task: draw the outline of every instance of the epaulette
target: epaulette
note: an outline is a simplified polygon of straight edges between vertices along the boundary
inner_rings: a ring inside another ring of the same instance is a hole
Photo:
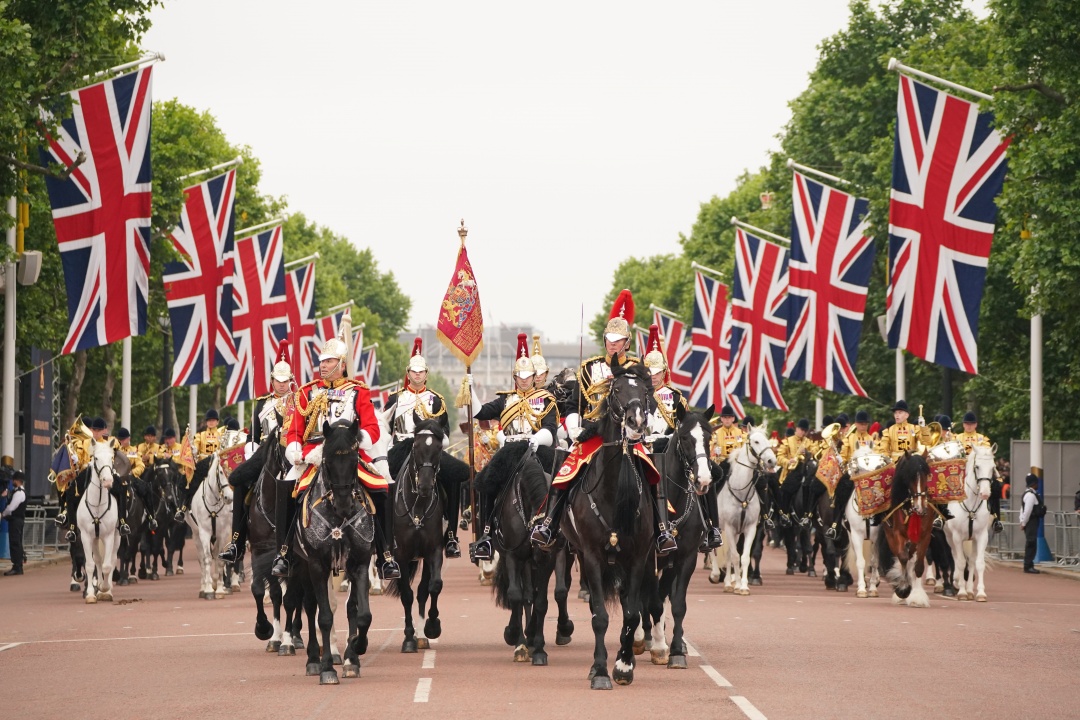
[[[272,392],[255,398],[254,402],[258,403],[257,402],[269,399],[273,397],[273,393]]]
[[[495,395],[512,395],[517,394],[517,390],[511,390],[507,391],[503,390],[505,391],[496,391]]]
[[[309,387],[315,385],[318,381],[318,379],[314,379],[299,387],[298,390],[301,390]]]
[[[525,396],[529,398],[534,397],[542,397],[546,399],[550,399],[554,401],[555,399],[554,395],[549,391],[545,388],[535,388]]]

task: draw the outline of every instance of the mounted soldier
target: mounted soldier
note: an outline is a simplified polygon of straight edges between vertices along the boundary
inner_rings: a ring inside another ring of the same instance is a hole
[[[778,502],[782,526],[787,527],[791,521],[794,498],[801,486],[814,479],[803,477],[800,485],[786,482],[789,475],[809,458],[814,456],[818,448],[817,443],[807,435],[810,429],[809,419],[802,418],[793,425],[789,423],[790,434],[781,441],[776,452],[778,465],[780,469],[778,480],[779,492]],[[804,524],[808,521],[804,518],[799,521]],[[804,508],[804,513],[809,509]]]
[[[58,450],[53,459],[50,479],[56,486],[60,511],[54,521],[57,526],[67,528],[66,537],[69,542],[74,542],[77,538],[75,520],[79,499],[85,488],[87,477],[86,469],[92,460],[91,439],[100,439],[103,430],[93,431],[79,415],[65,435],[64,443]],[[94,417],[89,422],[94,425]]]
[[[288,360],[288,339],[281,341],[277,355],[278,359],[271,371],[271,392],[256,399],[254,410],[255,423],[251,435],[251,448],[256,448],[266,439],[276,435],[279,443],[284,446],[286,441],[286,434],[284,430],[289,423],[294,405],[294,375]],[[227,562],[236,562],[242,555],[241,549],[246,541],[247,519],[247,497],[259,476],[259,469],[252,472],[230,473],[229,481],[234,491],[232,525],[232,540],[218,557]],[[254,450],[249,455],[245,449],[246,457],[250,457]]]
[[[534,385],[535,365],[528,351],[527,334],[519,333],[513,377],[515,386],[514,390],[497,392],[496,398],[482,406],[473,398],[474,418],[479,421],[498,420],[502,429],[499,435],[501,448],[492,459],[493,463],[506,462],[507,467],[520,471],[519,464],[526,462],[539,462],[541,468],[551,468],[555,459],[552,448],[559,423],[559,415],[554,396],[543,387]],[[476,560],[491,560],[493,555],[491,528],[498,493],[502,483],[511,480],[514,471],[505,476],[492,479],[489,491],[480,493],[480,518],[483,522],[483,532],[476,542],[469,544],[470,558]],[[535,454],[533,458],[525,458],[526,446]]]
[[[843,436],[843,443],[841,449],[841,458],[845,467],[857,450],[862,447],[873,449],[877,439],[868,432],[870,420],[869,414],[863,409],[856,412],[854,424]]]
[[[909,422],[910,410],[905,400],[899,398],[893,406],[894,424],[883,430],[877,444],[877,452],[888,456],[895,462],[906,453],[914,454],[920,451],[920,446],[928,447],[934,444],[930,430],[926,427],[924,418],[920,415],[918,426]],[[952,517],[946,505],[939,505],[938,509],[941,517],[935,518],[934,525],[941,528],[942,519],[947,520]],[[880,524],[883,514],[878,512],[871,524],[875,526]]]
[[[548,383],[549,367],[542,353],[539,334],[533,334],[533,345],[531,359],[534,371],[533,382],[535,388],[540,389],[546,389]]]
[[[968,410],[962,418],[963,432],[953,438],[962,443],[966,454],[970,455],[976,446],[993,447],[988,437],[978,432],[978,419],[974,412]],[[995,475],[991,483],[991,494],[987,504],[990,511],[994,518],[992,526],[994,534],[1003,532],[1003,527],[1000,521],[1000,506],[1002,495],[1003,482],[997,474],[995,469]]]
[[[579,398],[577,412],[568,415],[566,424],[570,438],[576,440],[582,433],[582,419],[591,420],[595,418],[608,391],[609,380],[612,376],[611,363],[636,364],[639,360],[627,353],[634,314],[634,301],[629,290],[623,289],[616,299],[604,330],[605,354],[591,357],[583,361],[578,370]],[[565,464],[553,482],[544,506],[530,534],[530,543],[543,550],[551,549],[554,545],[570,492],[576,478],[582,476],[589,457],[577,454],[575,450],[567,461],[580,469],[564,474]],[[658,533],[656,542],[658,555],[666,555],[677,549],[677,543],[659,509],[659,503],[654,502],[653,507],[657,515]],[[656,487],[649,485],[654,493]]]
[[[380,437],[380,429],[367,385],[345,376],[348,347],[344,338],[332,338],[325,343],[319,356],[319,379],[309,382],[295,392],[295,402],[287,424],[286,459],[293,463],[293,467],[285,478],[277,481],[275,513],[276,532],[280,550],[271,571],[274,577],[288,577],[288,561],[291,506],[299,507],[299,497],[313,481],[322,463],[323,427],[343,420],[358,423],[357,440],[359,449],[357,473],[361,482],[376,507],[376,542],[383,560],[380,570],[383,579],[400,578],[400,568],[390,555],[393,539],[392,505],[387,482],[371,465],[367,452]]]
[[[395,446],[406,440],[411,440],[414,436],[417,423],[425,420],[436,419],[442,427],[444,440],[449,438],[450,429],[445,400],[440,394],[428,388],[426,384],[429,369],[423,354],[423,339],[416,337],[407,368],[404,388],[388,397],[384,411],[392,411],[391,427]],[[461,558],[460,547],[456,531],[460,509],[460,480],[440,472],[436,478],[446,494],[447,501],[444,505],[444,518],[448,524],[447,534],[444,540],[446,558]]]
[[[151,425],[144,430],[143,438],[143,442],[138,444],[137,451],[145,466],[146,465],[152,465],[155,459],[158,455],[159,445],[157,438],[158,434],[155,426]]]
[[[163,436],[163,443],[157,446],[156,455],[157,459],[171,459],[174,463],[179,461],[182,445],[176,441],[176,430],[170,427],[165,429]]]
[[[193,441],[193,446],[196,462],[208,456],[217,452],[220,448],[224,428],[219,427],[219,415],[216,409],[211,408],[207,410],[204,417],[205,429],[195,434]]]
[[[138,495],[145,508],[150,508],[152,500],[148,485],[142,481],[142,476],[145,471],[146,466],[143,461],[142,454],[137,446],[131,445],[131,434],[127,428],[121,427],[116,434],[117,447],[128,459],[131,469],[131,476],[136,480],[131,485],[131,490]],[[157,520],[151,514],[147,513],[148,519],[148,525],[151,530],[157,529],[158,525]],[[121,485],[127,486],[126,476],[119,478]],[[122,524],[126,525],[126,516]]]

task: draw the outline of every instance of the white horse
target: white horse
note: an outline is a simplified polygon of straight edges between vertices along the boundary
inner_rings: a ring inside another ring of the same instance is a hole
[[[987,601],[984,582],[986,563],[986,551],[992,517],[987,505],[991,490],[991,480],[995,471],[994,447],[975,446],[967,458],[965,477],[965,500],[961,502],[949,502],[949,510],[954,519],[947,521],[945,529],[954,558],[954,583],[958,589],[957,600]],[[965,580],[965,568],[968,574]]]
[[[747,577],[750,557],[757,530],[761,507],[754,481],[755,471],[770,473],[776,471],[777,459],[763,427],[752,427],[745,442],[729,455],[726,461],[728,468],[728,478],[718,497],[719,520],[725,540],[729,547],[724,592],[742,595],[750,595]],[[740,535],[744,537],[741,557],[734,549]],[[714,563],[713,573],[719,573],[718,566]]]
[[[191,510],[186,517],[187,523],[191,529],[201,570],[200,598],[210,600],[226,596],[231,592],[230,587],[238,586],[238,576],[233,572],[230,584],[226,585],[224,576],[226,565],[218,556],[225,548],[229,541],[229,532],[232,525],[233,492],[224,473],[221,469],[218,457],[214,455],[207,473],[193,499]]]
[[[117,454],[107,441],[92,441],[89,479],[76,513],[76,519],[84,552],[86,581],[85,602],[91,604],[101,601],[112,602],[112,573],[116,566],[120,539],[118,529],[118,509],[111,495],[110,490],[118,474],[114,464]]]
[[[851,568],[853,559],[856,568],[858,587],[856,596],[860,598],[878,598],[878,586],[880,579],[877,553],[875,549],[880,527],[870,525],[870,519],[862,517],[858,512],[856,499],[854,492],[845,509],[845,515],[849,527],[850,541],[848,549],[848,567]],[[871,448],[863,446],[857,448],[853,454],[852,459],[873,453]]]

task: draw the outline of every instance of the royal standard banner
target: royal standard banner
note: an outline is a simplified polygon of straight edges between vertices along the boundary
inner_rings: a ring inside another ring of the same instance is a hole
[[[469,367],[483,348],[483,322],[481,306],[477,284],[463,242],[457,258],[453,275],[441,305],[437,327],[437,338],[457,357]]]

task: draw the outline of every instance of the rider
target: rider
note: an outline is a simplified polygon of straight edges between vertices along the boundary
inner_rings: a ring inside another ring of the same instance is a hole
[[[968,410],[962,418],[964,432],[955,436],[955,440],[963,443],[966,454],[970,454],[976,446],[992,447],[991,441],[986,436],[978,432],[978,419],[974,412]],[[997,475],[995,468],[995,475],[991,482],[991,495],[987,503],[988,508],[994,517],[993,526],[993,533],[1003,533],[1003,527],[1000,521],[1000,507],[1003,483]]]
[[[145,470],[145,465],[138,447],[130,444],[131,436],[128,428],[120,427],[115,436],[118,443],[118,449],[127,457],[131,467],[131,475],[137,480],[131,484],[132,491],[139,496],[147,510],[148,525],[151,530],[156,529],[158,525],[156,518],[150,513],[151,499],[148,486],[140,480]],[[125,484],[124,478],[120,478],[121,484]],[[124,523],[126,527],[126,517]]]
[[[155,426],[151,425],[144,430],[143,438],[143,442],[137,446],[137,451],[145,466],[152,464],[158,453],[157,431]]]
[[[744,427],[736,422],[736,414],[731,404],[724,404],[721,408],[719,416],[719,424],[715,426],[712,435],[711,449],[712,461],[719,469],[720,475],[714,492],[710,493],[713,497],[708,501],[710,505],[709,512],[716,512],[715,518],[718,518],[717,494],[726,480],[729,469],[726,461],[731,454],[746,441],[753,419],[749,416],[745,417]],[[761,492],[763,503],[765,498]]]
[[[413,438],[417,422],[430,419],[437,419],[443,427],[444,441],[448,443],[450,428],[443,397],[426,386],[428,366],[422,353],[423,343],[422,338],[417,337],[408,363],[404,389],[389,396],[384,411],[393,407],[393,420],[391,424],[394,444]],[[444,541],[446,558],[461,558],[460,547],[456,532],[461,498],[460,481],[440,471],[436,479],[445,491],[447,501],[444,505],[444,518],[448,524],[447,534]]]
[[[280,551],[271,571],[274,577],[287,577],[289,568],[287,557],[289,533],[291,529],[289,506],[295,490],[299,507],[301,494],[311,482],[322,461],[323,423],[342,420],[359,422],[357,437],[359,448],[358,476],[376,505],[375,521],[377,526],[376,545],[381,545],[379,553],[384,559],[379,571],[384,580],[400,578],[400,568],[392,558],[393,532],[392,504],[386,479],[369,469],[371,461],[366,452],[380,438],[380,430],[367,385],[345,376],[348,346],[342,336],[326,341],[319,356],[320,379],[311,381],[297,390],[287,429],[286,457],[294,466],[286,478],[277,481],[275,514],[276,528]]]
[[[807,454],[813,455],[817,448],[816,443],[807,436],[810,427],[808,418],[801,418],[794,427],[794,431],[781,442],[777,452],[777,461],[780,468],[780,475],[778,481],[781,490],[779,499],[781,522],[786,526],[791,522],[792,506],[793,498],[799,487],[792,487],[785,482],[789,473],[796,468],[800,462],[804,461]],[[799,520],[800,524],[806,525],[809,521],[807,512],[807,516]]]
[[[60,511],[54,521],[56,525],[62,527],[67,526],[66,538],[70,542],[76,541],[76,513],[81,494],[85,489],[87,481],[87,468],[92,460],[91,439],[100,440],[103,435],[104,426],[97,430],[91,430],[81,417],[77,417],[74,423],[65,435],[64,444],[54,456],[52,471],[49,478],[56,484]],[[89,418],[89,425],[95,425],[94,418]]]
[[[217,452],[220,448],[224,428],[219,427],[219,415],[216,409],[211,408],[207,410],[204,417],[205,429],[195,434],[193,443],[196,462],[208,456]]]
[[[604,331],[605,354],[591,357],[583,361],[577,372],[579,392],[577,413],[568,414],[566,424],[571,439],[576,439],[581,433],[581,418],[595,413],[606,393],[611,374],[610,363],[617,357],[620,364],[636,363],[637,359],[626,354],[630,338],[630,328],[634,315],[634,301],[629,290],[624,289],[617,296]],[[529,541],[538,549],[547,550],[554,545],[568,498],[575,478],[581,475],[580,471],[565,477],[556,477],[552,484],[544,506],[536,518],[543,520],[533,525]],[[666,523],[660,521],[657,542],[657,555],[665,555],[677,549],[677,543]],[[653,504],[659,514],[658,503]]]
[[[845,465],[849,462],[857,449],[861,447],[874,448],[875,439],[868,431],[870,419],[869,414],[861,409],[856,412],[853,430],[849,430],[843,437],[843,444],[841,448],[841,459]]]
[[[164,442],[157,446],[155,456],[159,459],[172,459],[175,463],[179,461],[182,445],[176,441],[176,430],[170,427],[165,429],[163,436]]]
[[[254,413],[256,420],[251,439],[256,447],[265,439],[286,425],[291,415],[293,400],[293,386],[294,374],[288,362],[288,340],[283,340],[279,348],[278,359],[271,372],[271,392],[256,399]],[[228,562],[235,562],[241,555],[240,549],[246,541],[247,521],[247,497],[262,468],[243,472],[238,468],[228,477],[234,492],[233,507],[232,540],[218,557]],[[286,439],[284,433],[279,433],[279,442],[283,445]]]
[[[918,426],[907,421],[910,415],[909,407],[905,400],[899,398],[892,408],[894,416],[895,423],[883,431],[877,445],[878,452],[887,455],[895,462],[906,452],[915,453],[918,449],[918,445],[930,446],[930,430],[925,427],[925,421],[920,417]],[[935,518],[934,525],[940,525],[942,518],[951,519],[952,515],[948,512],[947,505],[938,505],[942,517]],[[880,513],[874,517],[873,525],[878,525],[884,515]]]
[[[502,429],[501,434],[502,444],[528,442],[530,448],[539,455],[537,459],[541,466],[551,467],[553,460],[552,446],[559,422],[559,416],[554,396],[542,387],[534,387],[535,366],[528,353],[527,334],[519,333],[514,370],[515,390],[498,392],[495,399],[481,406],[473,398],[474,418],[481,421],[498,419]],[[482,493],[480,497],[480,517],[484,523],[482,535],[469,547],[470,559],[491,561],[493,554],[490,532],[495,509],[496,494]]]
[[[534,334],[531,360],[535,373],[533,377],[534,387],[537,389],[546,389],[548,383],[549,367],[542,353],[539,334]]]

